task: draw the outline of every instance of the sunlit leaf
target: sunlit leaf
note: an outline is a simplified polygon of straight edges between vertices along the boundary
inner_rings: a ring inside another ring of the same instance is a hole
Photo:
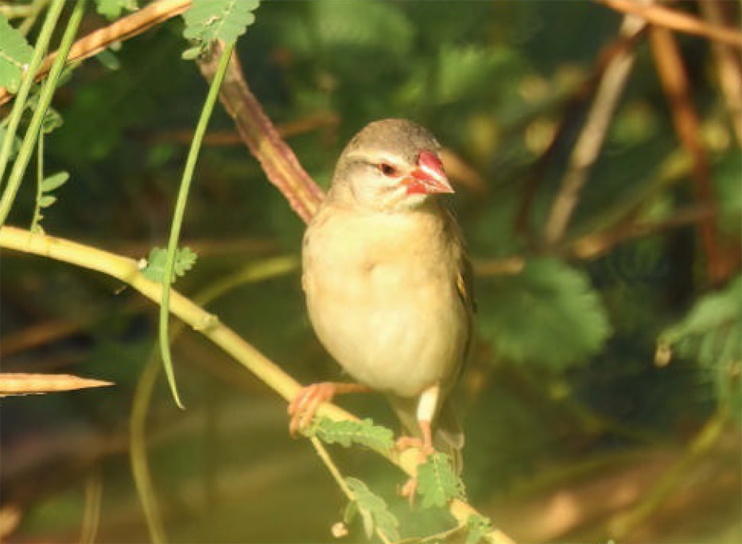
[[[53,191],[65,184],[69,178],[69,172],[59,172],[46,177],[41,183],[41,192],[48,193]]]
[[[11,26],[7,19],[0,13],[0,87],[6,87],[10,93],[14,93],[18,90],[22,77],[33,54],[33,49],[27,42],[25,38],[18,30]]]
[[[137,0],[95,0],[96,7],[98,12],[110,20],[116,19],[120,16],[122,11],[132,11],[137,9]]]
[[[186,23],[186,27],[183,34],[185,38],[204,43],[209,43],[218,39],[228,43],[234,43],[240,35],[244,34],[248,26],[256,20],[253,11],[259,7],[259,0],[194,0],[191,6],[183,15]]]
[[[315,435],[327,443],[337,443],[345,447],[349,447],[353,444],[358,444],[382,453],[388,453],[394,445],[393,432],[385,427],[375,425],[371,419],[365,419],[361,421],[337,421],[322,417],[315,419],[312,425],[304,433],[311,436]]]
[[[153,281],[162,282],[165,275],[165,267],[167,259],[167,249],[154,247],[150,252],[146,264],[141,271],[144,276]],[[176,278],[182,276],[193,267],[197,259],[197,254],[186,247],[177,250],[175,255],[174,270],[172,281],[174,282]]]
[[[463,486],[453,467],[450,457],[442,453],[432,453],[423,464],[419,466],[417,475],[418,481],[417,491],[422,497],[422,507],[429,507],[434,506],[443,507],[453,498],[460,498],[463,494]]]
[[[52,205],[56,202],[57,198],[55,196],[49,195],[42,195],[38,202],[38,206],[41,208],[46,208]]]
[[[484,536],[492,530],[492,523],[490,519],[476,514],[471,514],[467,520],[466,526],[467,530],[467,535],[465,544],[476,544],[480,542]]]

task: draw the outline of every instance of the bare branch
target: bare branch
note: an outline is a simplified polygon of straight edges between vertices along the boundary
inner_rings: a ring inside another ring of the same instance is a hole
[[[268,178],[281,192],[285,196],[293,210],[306,222],[313,216],[324,196],[323,192],[302,167],[292,150],[280,136],[272,122],[264,112],[261,105],[250,90],[244,78],[238,57],[233,53],[220,93],[220,98],[230,116],[234,119],[240,136],[260,163]],[[218,43],[213,49],[209,58],[199,62],[202,73],[207,80],[211,81],[222,46]]]
[[[587,180],[589,172],[596,160],[606,135],[610,121],[634,63],[634,50],[624,50],[621,54],[617,54],[606,68],[597,90],[595,98],[584,126],[571,155],[568,169],[562,181],[561,188],[555,199],[545,226],[544,238],[548,245],[554,244],[562,238],[572,214],[577,204],[580,192]],[[620,30],[620,36],[627,38],[634,36],[643,30],[646,23],[634,16],[626,15]]]
[[[137,35],[163,22],[184,12],[191,5],[191,0],[158,0],[143,8],[104,27],[94,31],[75,42],[71,47],[67,60],[67,64],[94,56],[115,42],[119,42]],[[45,58],[36,74],[37,80],[43,79],[50,69],[57,52],[53,52]],[[13,95],[8,92],[6,88],[0,86],[0,105],[9,101]]]
[[[3,226],[0,230],[0,247],[53,259],[103,273],[126,283],[154,302],[159,303],[161,299],[161,285],[148,279],[141,274],[136,260],[65,239],[39,234],[13,227]],[[301,386],[277,365],[232,330],[192,301],[172,290],[170,308],[171,312],[222,349],[269,387],[286,400],[294,399]],[[411,448],[400,454],[392,453],[387,458],[408,474],[414,474],[419,456],[416,448]],[[479,514],[472,506],[462,500],[452,500],[447,507],[460,524],[466,524],[470,515]],[[319,407],[318,414],[337,420],[358,420],[355,416],[332,404],[324,403]],[[483,538],[496,544],[513,544],[512,540],[499,530],[494,529]]]
[[[697,200],[701,206],[713,209],[716,202],[707,153],[700,137],[700,124],[697,112],[690,95],[690,85],[676,40],[672,32],[664,28],[652,27],[650,31],[650,40],[659,76],[670,106],[676,132],[683,147],[692,158],[692,171]],[[725,281],[736,267],[737,258],[734,253],[725,251],[722,241],[713,217],[702,217],[698,223],[700,238],[707,260],[708,275],[712,282],[719,283]]]
[[[632,0],[593,0],[623,13],[637,15],[649,23],[669,29],[707,38],[742,48],[742,34],[739,30],[708,24],[694,17],[660,5],[648,5]],[[708,0],[702,0],[702,4]]]
[[[742,150],[742,59],[740,55],[740,51],[725,43],[712,42],[712,50],[720,87],[724,97],[726,106],[737,140],[738,145]],[[732,17],[726,8],[733,4],[716,0],[705,0],[698,3],[704,16],[711,24],[720,25],[728,18]]]

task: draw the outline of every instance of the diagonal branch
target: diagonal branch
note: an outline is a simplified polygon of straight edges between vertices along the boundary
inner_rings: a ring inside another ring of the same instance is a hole
[[[265,113],[245,81],[237,55],[233,53],[220,93],[220,98],[228,113],[234,120],[241,138],[260,163],[270,182],[278,188],[288,201],[293,210],[306,222],[313,216],[323,198],[323,192],[302,167],[292,150],[280,136],[272,122]],[[212,49],[208,58],[199,62],[202,73],[209,82],[213,78],[223,46],[218,42]]]
[[[141,274],[136,260],[69,240],[35,233],[14,227],[5,226],[0,229],[0,247],[29,254],[33,254],[75,265],[79,267],[97,271],[124,282],[157,304],[161,301],[161,285],[148,279]],[[216,316],[207,312],[195,303],[177,292],[171,291],[170,311],[198,332],[204,335],[286,400],[292,399],[300,390],[299,383],[219,320]],[[399,454],[389,454],[388,459],[408,474],[412,475],[416,469],[418,453],[414,448]],[[465,524],[471,515],[481,515],[469,504],[461,500],[453,500],[447,507],[460,524]],[[332,404],[325,403],[319,406],[318,414],[337,420],[358,420],[355,416]],[[494,530],[483,537],[489,542],[497,544],[513,544],[512,540],[499,530]]]
[[[556,244],[563,236],[572,214],[577,205],[581,190],[587,181],[590,170],[596,161],[606,135],[609,124],[634,63],[634,51],[627,49],[613,57],[612,61],[606,68],[599,83],[595,98],[584,125],[570,157],[568,169],[564,176],[559,192],[554,201],[545,225],[544,238],[548,245]],[[626,15],[619,32],[622,39],[634,36],[643,30],[647,23],[634,16]]]
[[[742,33],[737,29],[712,25],[687,14],[657,4],[649,5],[643,4],[634,0],[594,0],[595,2],[603,4],[617,11],[638,16],[647,22],[657,26],[690,34],[704,37],[738,47],[742,49]],[[702,0],[702,3],[708,0]]]
[[[739,50],[725,43],[713,42],[711,48],[719,84],[736,138],[738,146],[742,149],[742,57]],[[698,3],[702,14],[710,23],[718,25],[735,18],[734,10],[729,8],[733,8],[734,4],[717,0],[705,0]]]
[[[96,30],[75,42],[72,46],[66,60],[67,64],[96,55],[112,44],[135,36],[171,18],[183,13],[190,5],[192,0],[157,0],[143,8],[104,27]],[[48,73],[56,55],[56,51],[45,58],[35,76],[37,80],[43,79]],[[0,106],[8,101],[14,96],[5,88],[0,86]]]
[[[692,174],[697,199],[701,205],[713,209],[716,203],[708,156],[700,137],[700,123],[696,109],[691,98],[691,88],[678,45],[672,32],[664,28],[652,26],[649,34],[652,51],[661,83],[670,107],[675,129],[682,146],[692,158]],[[713,217],[702,217],[698,223],[699,236],[707,259],[708,274],[712,282],[719,284],[728,278],[736,267],[738,256],[731,252],[726,251]]]

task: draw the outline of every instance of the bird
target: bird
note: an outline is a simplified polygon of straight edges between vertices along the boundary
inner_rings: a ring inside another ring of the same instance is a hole
[[[289,404],[291,434],[309,425],[319,405],[340,393],[374,391],[387,395],[407,434],[397,443],[420,448],[421,462],[437,449],[459,459],[464,436],[449,397],[465,363],[471,345],[474,311],[472,271],[458,221],[439,196],[455,192],[444,171],[440,156],[441,145],[427,129],[407,119],[382,119],[368,124],[349,141],[338,159],[328,194],[306,228],[302,246],[302,284],[310,321],[321,344],[355,382],[349,383],[324,382],[304,387]]]

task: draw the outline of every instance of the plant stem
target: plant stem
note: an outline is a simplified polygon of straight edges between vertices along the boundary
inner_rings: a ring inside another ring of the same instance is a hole
[[[84,13],[85,0],[78,0],[63,35],[58,54],[53,64],[48,78],[44,84],[35,110],[10,174],[7,185],[0,201],[0,227],[4,224],[12,205],[34,148],[48,107],[56,88],[56,84],[64,67],[67,54],[71,46]],[[25,94],[21,97],[20,91],[10,116],[17,115],[17,120],[11,120],[3,147],[0,153],[0,182],[9,157],[9,152],[26,99],[38,65],[47,47],[53,30],[65,0],[54,0],[47,14],[32,62],[38,60],[37,64],[29,72],[23,82],[21,90],[25,89]]]
[[[162,284],[149,280],[140,273],[137,261],[99,249],[61,238],[32,233],[27,230],[5,226],[0,229],[0,247],[42,256],[100,272],[121,280],[154,302],[160,303]],[[216,318],[189,299],[174,291],[171,294],[171,312],[213,342],[284,399],[291,400],[299,393],[301,387],[291,376]],[[418,458],[416,450],[411,448],[401,455],[385,456],[409,475],[414,473]],[[461,523],[465,523],[471,515],[482,515],[461,499],[453,499],[448,506],[449,512]],[[339,421],[359,421],[356,417],[333,404],[323,403],[318,409],[318,414]],[[500,544],[513,544],[513,540],[501,531],[494,529],[483,537],[485,541]]]
[[[135,390],[129,419],[130,437],[129,457],[136,489],[141,502],[151,539],[154,544],[161,544],[168,541],[148,465],[146,451],[146,417],[149,410],[155,383],[159,372],[158,358],[159,350],[154,350],[148,359],[144,370],[139,379]],[[235,273],[209,286],[194,298],[199,305],[205,306],[237,287],[250,283],[264,281],[290,272],[298,266],[295,258],[287,256],[273,258],[250,263]],[[171,330],[170,338],[171,342],[184,330],[185,323],[180,321]]]
[[[37,40],[32,57],[20,86],[10,115],[3,145],[0,151],[0,187],[10,156],[12,146],[22,114],[26,106],[26,102],[37,71],[45,55],[52,34],[64,4],[64,0],[56,0],[49,10]]]
[[[216,74],[212,82],[197,125],[189,151],[178,194],[170,232],[160,308],[159,331],[160,348],[164,366],[171,392],[176,403],[180,408],[184,408],[177,390],[169,344],[169,336],[168,332],[170,287],[172,283],[176,252],[187,200],[200,148],[215,104],[218,96],[220,85],[224,78],[230,57],[234,48],[234,43],[230,43],[224,49],[221,56]]]

